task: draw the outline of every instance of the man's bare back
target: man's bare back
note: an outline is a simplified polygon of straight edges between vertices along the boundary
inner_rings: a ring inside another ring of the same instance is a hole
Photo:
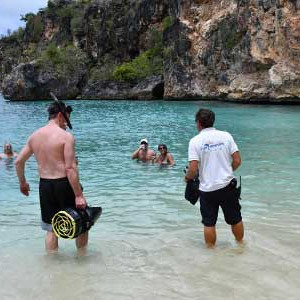
[[[70,143],[74,140],[71,134],[67,132],[55,124],[49,122],[49,124],[39,129],[33,133],[30,137],[28,141],[28,145],[33,153],[38,164],[39,174],[41,178],[53,179],[67,177],[65,165],[64,151],[66,143]]]
[[[34,154],[38,164],[39,174],[41,178],[48,179],[54,179],[67,177],[73,189],[76,199],[76,204],[77,208],[84,208],[86,205],[86,201],[82,194],[82,192],[79,181],[77,168],[75,158],[75,141],[72,135],[64,130],[64,126],[63,118],[60,116],[54,120],[50,120],[48,124],[34,132],[29,138],[26,144],[20,153],[15,163],[20,185],[20,189],[23,194],[28,196],[30,189],[24,174],[25,163],[30,156]]]

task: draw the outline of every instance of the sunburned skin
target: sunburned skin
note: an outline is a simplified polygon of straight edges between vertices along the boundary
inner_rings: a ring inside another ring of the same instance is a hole
[[[148,144],[146,143],[142,143],[138,149],[134,151],[132,155],[132,159],[136,159],[143,162],[147,162],[154,161],[156,155],[154,151],[153,150],[148,148]]]

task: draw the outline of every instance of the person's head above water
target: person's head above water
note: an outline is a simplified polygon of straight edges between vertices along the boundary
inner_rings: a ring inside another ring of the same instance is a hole
[[[148,140],[144,138],[144,140],[143,138],[140,142],[140,146],[142,150],[143,148],[145,151],[148,147]]]
[[[11,144],[9,143],[5,143],[3,148],[4,150],[4,154],[9,154],[7,155],[13,154],[13,149]]]
[[[148,140],[144,138],[144,140],[143,138],[140,142],[140,144],[147,144],[148,146]]]
[[[62,117],[65,121],[70,129],[72,129],[72,127],[69,120],[70,116],[70,115],[73,110],[71,106],[67,106],[61,101],[55,101],[50,104],[47,110],[48,110],[49,115],[48,119],[51,120],[55,119],[56,118],[61,114]],[[66,129],[66,125],[65,123],[62,125],[63,129]]]
[[[158,147],[158,151],[160,151],[162,153],[164,150],[166,154],[167,152],[167,145],[165,144],[159,144]]]

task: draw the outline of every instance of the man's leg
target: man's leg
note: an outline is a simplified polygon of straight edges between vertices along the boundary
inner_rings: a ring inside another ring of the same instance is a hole
[[[216,231],[215,226],[204,226],[204,236],[206,245],[210,248],[214,247],[214,246],[216,242]]]
[[[80,235],[76,238],[76,243],[77,249],[85,248],[87,246],[88,242],[88,232],[86,232]]]
[[[244,234],[244,229],[242,219],[241,211],[241,207],[236,189],[231,189],[224,192],[224,202],[221,204],[223,211],[226,223],[231,225],[231,229],[233,234],[234,235],[237,242],[242,242]]]
[[[211,192],[204,192],[200,190],[200,210],[202,217],[202,222],[204,225],[204,236],[205,242],[207,247],[211,248],[215,246],[216,240],[216,230],[215,226],[217,221],[218,216],[219,204],[219,194],[217,191]]]
[[[238,242],[242,242],[244,235],[244,230],[243,223],[241,220],[240,222],[234,225],[231,225],[232,233],[234,234],[235,238]]]
[[[45,245],[46,251],[50,253],[53,252],[57,251],[58,247],[58,239],[55,234],[54,232],[47,231],[46,237],[45,240]]]

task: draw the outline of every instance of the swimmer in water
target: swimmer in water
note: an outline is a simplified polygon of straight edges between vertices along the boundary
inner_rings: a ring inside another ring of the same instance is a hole
[[[148,148],[149,146],[147,139],[143,139],[140,141],[140,145],[139,148],[132,153],[132,159],[136,159],[140,161],[145,162],[154,161],[156,156],[155,152],[151,149]]]
[[[8,143],[5,143],[3,148],[4,153],[1,153],[0,155],[0,159],[11,158],[17,157],[18,154],[17,153],[13,151],[12,145]]]
[[[168,151],[167,146],[164,144],[159,144],[158,147],[159,155],[156,156],[155,162],[163,166],[163,165],[167,165],[171,166],[175,165],[175,162],[171,153],[169,152]]]

